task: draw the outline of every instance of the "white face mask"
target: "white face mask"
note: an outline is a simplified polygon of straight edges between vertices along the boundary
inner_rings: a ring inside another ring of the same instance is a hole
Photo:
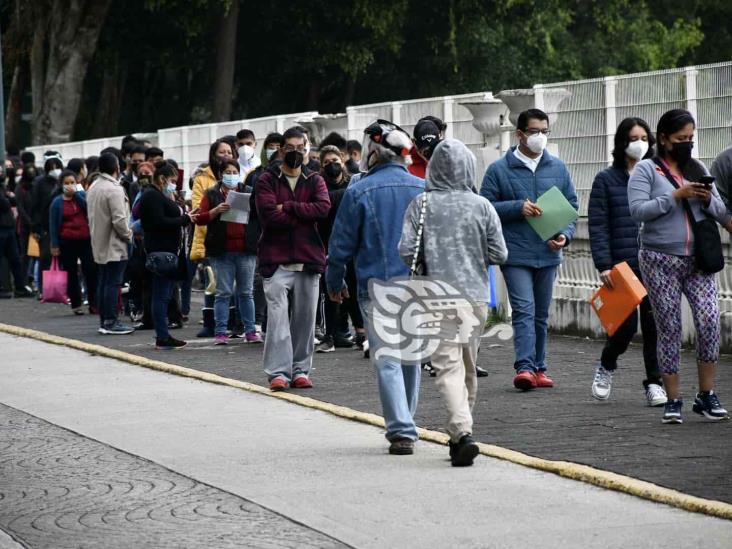
[[[53,169],[51,170],[50,170],[49,174],[52,178],[57,179],[59,178],[62,172],[62,170],[60,169]]]
[[[642,159],[648,151],[649,146],[648,141],[638,140],[629,143],[625,150],[625,154],[629,157],[637,161]]]
[[[176,192],[177,188],[177,187],[176,183],[169,182],[166,187],[166,190],[168,195],[172,195]]]
[[[63,192],[68,195],[74,194],[77,190],[77,186],[75,184],[73,185],[64,185],[63,188]]]
[[[526,142],[527,146],[533,153],[538,154],[542,152],[545,148],[547,144],[547,136],[542,133],[535,134],[529,135]]]
[[[271,160],[272,156],[277,152],[277,149],[267,149],[266,152],[266,156],[268,160]]]
[[[77,192],[81,192],[85,190],[84,189],[82,185],[77,183],[75,187]]]
[[[255,149],[248,145],[242,145],[238,150],[240,160],[244,160],[245,162],[249,162],[253,158],[255,154]]]

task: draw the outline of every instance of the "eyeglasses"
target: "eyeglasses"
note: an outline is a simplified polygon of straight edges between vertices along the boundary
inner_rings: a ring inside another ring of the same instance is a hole
[[[285,152],[289,152],[296,151],[304,153],[306,149],[304,145],[300,145],[296,147],[288,144],[283,147],[283,148]]]
[[[551,131],[548,129],[541,129],[543,130],[535,129],[528,129],[526,130],[522,130],[524,134],[531,136],[534,135],[542,134],[546,136],[550,135]]]

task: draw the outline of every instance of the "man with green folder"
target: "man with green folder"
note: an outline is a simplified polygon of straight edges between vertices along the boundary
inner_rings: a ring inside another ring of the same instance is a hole
[[[562,161],[545,150],[549,131],[548,115],[539,109],[530,109],[519,114],[516,133],[519,143],[487,169],[480,193],[492,203],[500,217],[509,254],[502,271],[508,291],[514,332],[515,368],[514,387],[524,391],[536,388],[553,387],[554,383],[547,375],[546,349],[548,317],[556,271],[562,260],[561,250],[570,243],[574,232],[578,205],[576,193],[569,172]]]

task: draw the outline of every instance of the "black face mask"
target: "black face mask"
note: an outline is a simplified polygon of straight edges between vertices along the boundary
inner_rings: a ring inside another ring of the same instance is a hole
[[[323,168],[323,173],[328,179],[335,180],[343,173],[343,169],[340,163],[335,162],[331,162]]]
[[[671,158],[675,160],[680,166],[684,166],[691,159],[691,155],[693,147],[693,142],[681,142],[672,144],[672,149],[669,154]]]
[[[292,169],[296,169],[302,166],[304,159],[304,155],[302,152],[295,150],[286,152],[284,158],[284,162],[288,167]]]

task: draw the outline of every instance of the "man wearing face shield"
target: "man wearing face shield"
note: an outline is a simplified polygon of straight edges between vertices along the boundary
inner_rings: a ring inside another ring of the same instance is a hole
[[[512,309],[512,323],[514,331],[515,369],[514,386],[521,390],[553,387],[554,382],[547,376],[546,349],[548,318],[556,272],[562,260],[561,249],[568,245],[575,231],[574,221],[545,243],[527,222],[527,218],[541,215],[542,211],[536,204],[537,199],[555,185],[576,210],[578,206],[576,193],[568,170],[562,161],[545,150],[550,129],[548,115],[539,109],[530,109],[518,115],[516,137],[520,143],[487,168],[480,193],[493,204],[501,220],[509,254],[502,271],[506,284]]]
[[[347,266],[350,261],[355,261],[359,302],[365,321],[368,317],[369,301],[368,285],[371,278],[384,281],[410,274],[399,254],[399,243],[404,215],[412,199],[424,191],[424,181],[408,173],[409,154],[412,144],[408,134],[391,122],[380,119],[365,129],[362,151],[361,170],[368,173],[349,186],[344,195],[334,224],[329,244],[326,277],[328,291],[331,299],[340,302],[349,296],[345,280]],[[378,348],[371,348],[370,353],[375,366],[381,401],[386,424],[386,437],[390,444],[389,453],[397,455],[411,455],[414,451],[414,444],[418,437],[414,420],[417,406],[420,380],[420,366],[382,358],[376,360]]]

